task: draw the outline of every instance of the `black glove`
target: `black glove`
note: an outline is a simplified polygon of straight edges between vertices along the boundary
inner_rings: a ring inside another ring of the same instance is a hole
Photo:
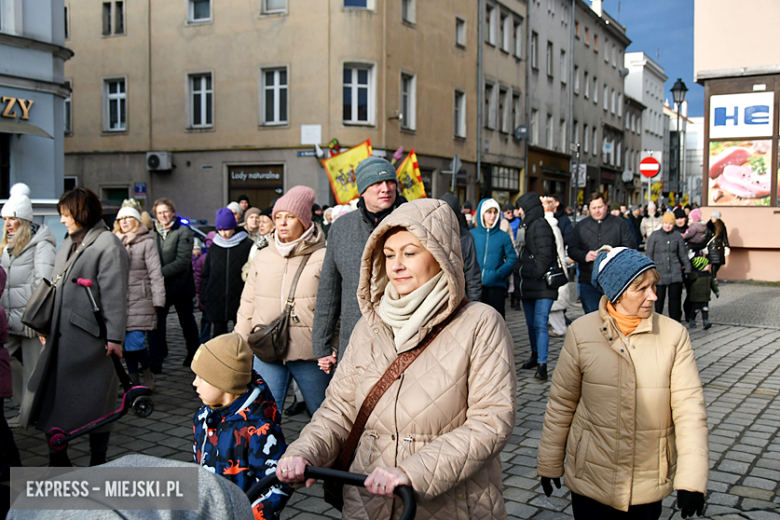
[[[545,496],[550,497],[553,492],[552,484],[555,484],[556,488],[560,489],[561,487],[560,478],[555,478],[551,479],[546,477],[541,477],[541,483]]]
[[[681,511],[681,515],[683,519],[694,516],[694,511],[698,516],[702,516],[704,507],[704,494],[697,492],[693,492],[685,490],[677,490],[677,499],[678,505]]]

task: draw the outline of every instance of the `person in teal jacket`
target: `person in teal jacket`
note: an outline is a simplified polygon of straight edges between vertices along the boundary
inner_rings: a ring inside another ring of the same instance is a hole
[[[475,215],[476,227],[470,231],[474,238],[475,245],[482,278],[482,302],[492,306],[504,317],[507,286],[507,280],[517,259],[516,253],[509,234],[500,229],[500,207],[497,201],[491,198],[485,198],[479,204]]]

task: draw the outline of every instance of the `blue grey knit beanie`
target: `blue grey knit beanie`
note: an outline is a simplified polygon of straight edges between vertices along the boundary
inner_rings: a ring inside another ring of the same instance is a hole
[[[632,283],[643,273],[654,268],[655,264],[646,256],[633,249],[618,247],[608,251],[604,250],[599,253],[594,263],[591,282],[594,286],[601,289],[613,305]]]
[[[393,182],[397,182],[396,170],[392,164],[383,158],[375,156],[371,156],[359,163],[355,171],[357,187],[361,196],[367,188],[374,184],[380,183],[384,181]]]

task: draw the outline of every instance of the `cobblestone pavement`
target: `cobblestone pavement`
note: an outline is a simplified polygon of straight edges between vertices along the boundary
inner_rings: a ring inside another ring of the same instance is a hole
[[[712,319],[715,324],[709,331],[694,329],[691,334],[706,394],[710,432],[710,474],[706,518],[727,519],[780,520],[780,398],[780,330],[776,329],[775,317],[780,315],[780,288],[731,283],[722,285],[721,298],[712,304]],[[187,461],[191,460],[192,415],[200,403],[191,385],[193,374],[181,366],[184,350],[177,321],[174,316],[169,325],[171,352],[154,396],[155,411],[149,419],[139,419],[129,414],[119,422],[110,442],[109,458],[113,459],[129,453],[139,453]],[[533,379],[533,371],[518,370],[518,411],[516,428],[502,454],[506,505],[510,518],[571,519],[570,494],[565,486],[548,499],[543,494],[536,473],[536,456],[550,384]],[[340,518],[340,514],[323,502],[321,486],[300,490],[292,497],[282,519]],[[45,442],[41,432],[15,430],[25,466],[47,465]],[[518,367],[529,356],[530,349],[522,312],[508,310],[508,324],[515,341],[515,354]],[[285,418],[284,428],[288,442],[294,440],[309,418],[306,414]],[[76,465],[88,465],[88,444],[84,438],[71,443],[69,454]],[[662,518],[677,520],[681,515],[674,509],[675,496],[665,499]],[[562,345],[562,338],[551,338],[549,368],[553,369]],[[12,417],[17,411],[6,405],[5,416]]]

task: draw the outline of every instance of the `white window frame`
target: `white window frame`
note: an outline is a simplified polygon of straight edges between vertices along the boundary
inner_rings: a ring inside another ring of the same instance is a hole
[[[579,122],[576,120],[574,120],[573,125],[574,134],[573,137],[573,141],[574,145],[579,144]]]
[[[505,87],[499,87],[497,106],[497,114],[498,116],[497,127],[500,132],[509,133],[510,106],[508,102],[510,98],[509,93],[509,89]]]
[[[496,17],[498,13],[498,8],[496,5],[486,4],[486,18],[485,16],[486,29],[485,42],[494,46],[496,45],[497,37],[498,21]]]
[[[605,37],[604,46],[603,44],[604,52],[604,61],[605,63],[609,63],[609,58],[610,48],[609,39]]]
[[[215,83],[213,71],[198,71],[187,73],[187,97],[188,113],[187,115],[188,129],[210,129],[214,128],[215,120]],[[200,105],[203,122],[195,122],[195,95],[201,95]],[[202,90],[195,90],[195,79],[206,79],[207,77],[211,79],[211,87],[208,88],[204,85]],[[211,113],[211,123],[206,122],[209,107],[208,96],[211,93],[211,101],[210,105]]]
[[[454,118],[454,137],[465,139],[466,137],[466,95],[464,90],[455,89],[454,94],[454,110],[453,114]]]
[[[343,7],[344,9],[367,10],[375,10],[375,0],[365,0],[365,6],[348,6],[344,4]],[[346,0],[342,1],[346,2]]]
[[[485,128],[494,130],[496,127],[496,104],[497,89],[495,84],[491,81],[486,81],[483,86],[484,90],[485,109],[485,113],[483,117],[484,121],[483,122]]]
[[[456,15],[455,34],[455,41],[456,45],[460,47],[465,48],[467,43],[467,29],[466,20]]]
[[[574,80],[573,90],[575,94],[579,94],[580,86],[580,77],[579,66],[575,65],[574,68],[574,75],[573,82]]]
[[[593,85],[594,83],[593,92],[593,100],[594,104],[598,104],[598,79],[595,75],[593,78]]]
[[[522,59],[523,44],[523,20],[518,18],[513,19],[514,28],[513,26],[514,50],[514,54],[516,58]]]
[[[622,143],[616,143],[615,146],[615,165],[619,167],[621,166],[622,152],[621,154],[622,148]]]
[[[613,44],[611,48],[611,52],[612,66],[614,68],[616,68],[617,62],[617,57],[618,51],[615,45]]]
[[[547,76],[554,77],[554,66],[553,59],[554,47],[552,41],[547,41],[546,52],[546,68]]]
[[[501,13],[500,17],[501,31],[502,38],[501,39],[501,49],[507,53],[512,53],[512,40],[513,24],[512,17],[507,13]]]
[[[73,135],[73,123],[72,100],[72,79],[65,79],[64,84],[68,86],[69,92],[68,97],[64,99],[64,135],[69,136]]]
[[[589,140],[590,136],[588,124],[584,124],[583,129],[583,153],[587,154],[589,151]]]
[[[266,15],[271,15],[286,14],[288,10],[288,0],[282,0],[284,6],[280,8],[281,7],[269,7],[268,3],[271,0],[260,0],[261,4],[261,14]]]
[[[213,19],[213,0],[203,0],[208,1],[209,5],[209,14],[208,18],[200,18],[196,19],[194,18],[195,12],[195,4],[196,0],[188,0],[187,13],[187,24],[190,25],[204,24],[211,23]]]
[[[416,24],[416,4],[415,0],[401,0],[401,21],[407,23],[412,24]]]
[[[585,87],[584,92],[584,97],[585,99],[589,99],[590,95],[590,81],[589,74],[586,70],[584,73],[584,83]]]
[[[414,131],[416,128],[416,75],[411,73],[402,72],[400,83],[400,112],[403,116],[400,125],[404,130]],[[404,111],[404,96],[408,105],[406,111]],[[404,92],[405,79],[408,87],[408,91]]]
[[[598,155],[598,128],[594,125],[592,129],[592,153],[594,156]]]
[[[616,113],[616,93],[615,89],[611,89],[610,96],[610,111],[613,115],[614,114]]]
[[[348,62],[343,64],[342,71],[342,82],[343,84],[343,71],[348,68],[352,70],[351,79],[354,82],[349,84],[351,89],[352,113],[350,119],[343,119],[343,124],[348,125],[373,126],[376,120],[375,113],[376,108],[375,93],[376,86],[375,71],[376,69],[375,64],[369,63]],[[368,70],[368,96],[367,121],[357,119],[358,104],[357,104],[359,88],[367,88],[357,84],[357,70]],[[342,84],[342,102],[343,104],[343,90],[347,85]],[[342,107],[342,118],[343,116],[343,105]]]
[[[512,92],[512,113],[515,115],[512,119],[512,128],[510,129],[510,133],[513,133],[515,129],[522,125],[522,95],[520,91],[514,90]]]
[[[567,54],[565,50],[561,49],[560,52],[560,79],[561,83],[566,84],[568,79],[568,58]]]
[[[531,54],[530,61],[531,59],[531,68],[538,70],[538,33],[532,31],[531,40],[531,46],[530,50]]]
[[[617,97],[617,115],[619,118],[623,116],[623,94],[618,92]]]
[[[289,124],[290,101],[290,91],[289,87],[290,79],[289,70],[287,66],[277,66],[275,67],[264,67],[260,69],[260,75],[261,93],[260,97],[261,113],[261,121],[264,126],[283,126]],[[266,95],[268,91],[273,92],[274,105],[273,109],[274,113],[273,118],[269,120],[267,117]],[[286,94],[286,112],[282,118],[281,109],[281,94],[283,90]],[[274,83],[270,86],[266,81],[266,74],[274,72]],[[281,85],[280,72],[286,72],[285,84]]]
[[[103,20],[102,37],[122,36],[127,34],[126,21],[126,1],[120,0],[106,0],[101,3],[101,13]],[[117,28],[119,18],[116,14],[121,13],[121,28]],[[107,5],[109,9],[108,20],[105,19],[105,9]],[[108,26],[106,26],[106,22],[108,22]]]
[[[603,111],[607,111],[609,107],[609,87],[605,84],[603,88]]]
[[[128,90],[127,79],[124,75],[117,77],[111,77],[103,78],[103,94],[104,98],[103,109],[103,127],[105,132],[116,133],[127,132],[128,100],[127,92]],[[117,103],[118,124],[112,128],[110,119],[111,107],[112,103]],[[110,93],[110,83],[119,82],[123,85],[124,92]],[[120,109],[124,100],[124,111]]]

